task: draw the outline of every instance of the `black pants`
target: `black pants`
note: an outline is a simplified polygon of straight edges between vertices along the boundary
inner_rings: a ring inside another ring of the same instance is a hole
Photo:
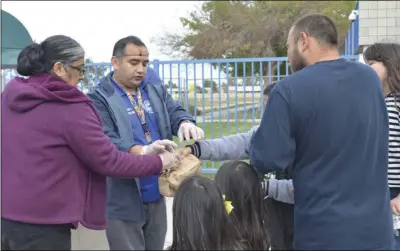
[[[265,209],[267,212],[267,229],[270,241],[271,249],[274,250],[293,250],[293,223],[294,205],[280,202],[270,198],[266,198],[264,201],[265,205]]]
[[[47,225],[31,224],[7,220],[2,218],[1,221],[1,250],[71,250],[71,230],[72,226],[71,224],[53,225]]]

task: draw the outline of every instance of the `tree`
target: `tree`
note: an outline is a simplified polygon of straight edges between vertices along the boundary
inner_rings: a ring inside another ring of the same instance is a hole
[[[204,79],[203,86],[205,88],[210,88],[214,93],[217,92],[218,92],[218,88],[217,84],[214,80],[206,79],[205,81]]]
[[[310,13],[320,13],[329,16],[335,23],[338,29],[341,45],[343,49],[344,41],[350,22],[347,18],[355,6],[356,1],[205,1],[200,7],[190,13],[188,17],[181,17],[180,20],[186,31],[183,35],[175,33],[167,33],[153,39],[163,53],[175,56],[198,59],[211,58],[237,58],[260,57],[285,57],[287,49],[286,44],[287,36],[291,26],[298,17]],[[231,76],[241,76],[253,74],[262,74],[262,76],[275,75],[277,68],[275,61],[272,65],[256,63],[237,63],[223,64],[219,65],[220,70]],[[287,74],[285,65],[281,63],[280,68],[281,74]]]

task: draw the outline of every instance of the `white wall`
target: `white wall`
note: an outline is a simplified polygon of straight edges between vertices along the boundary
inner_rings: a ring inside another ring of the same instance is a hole
[[[377,42],[395,42],[400,43],[400,1],[359,1],[359,46],[367,46]]]

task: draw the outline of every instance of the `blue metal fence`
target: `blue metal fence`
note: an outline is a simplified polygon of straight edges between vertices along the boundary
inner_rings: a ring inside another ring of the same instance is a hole
[[[357,13],[355,16],[355,20],[352,21],[346,36],[345,43],[345,55],[353,55],[356,53],[359,46],[359,16]],[[359,2],[357,1],[354,11],[358,12],[359,8]]]
[[[149,64],[159,75],[163,83],[171,95],[176,100],[190,113],[194,116],[197,122],[204,130],[207,138],[216,138],[246,131],[259,123],[264,109],[262,92],[264,86],[272,82],[277,81],[290,74],[289,65],[286,57],[279,58],[251,58],[229,59],[187,60],[162,61],[154,60]],[[100,78],[112,70],[110,63],[100,64],[87,64],[87,75],[84,81],[79,85],[84,92],[90,91]],[[203,161],[203,173],[214,173],[220,162]]]
[[[182,105],[187,111],[193,115],[198,123],[204,130],[207,138],[215,138],[247,131],[253,126],[259,124],[264,109],[262,92],[265,86],[290,74],[290,69],[286,56],[277,58],[249,58],[227,59],[192,60],[164,61],[154,60],[149,64],[159,75],[163,83],[174,99]],[[98,81],[112,70],[111,63],[94,63],[86,65],[87,71],[85,78],[78,86],[85,93],[91,90]],[[202,173],[215,173],[220,164],[219,162],[204,161]],[[3,84],[16,75],[15,70],[2,70]],[[351,60],[357,60],[358,56],[343,56]]]

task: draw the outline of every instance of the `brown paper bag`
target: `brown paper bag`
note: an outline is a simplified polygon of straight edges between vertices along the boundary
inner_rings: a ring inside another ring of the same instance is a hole
[[[187,178],[194,176],[200,173],[201,167],[201,161],[193,155],[189,153],[189,155],[182,159],[180,165],[177,167],[166,170],[163,171],[158,180],[160,192],[163,196],[169,197],[173,197],[182,181]]]

